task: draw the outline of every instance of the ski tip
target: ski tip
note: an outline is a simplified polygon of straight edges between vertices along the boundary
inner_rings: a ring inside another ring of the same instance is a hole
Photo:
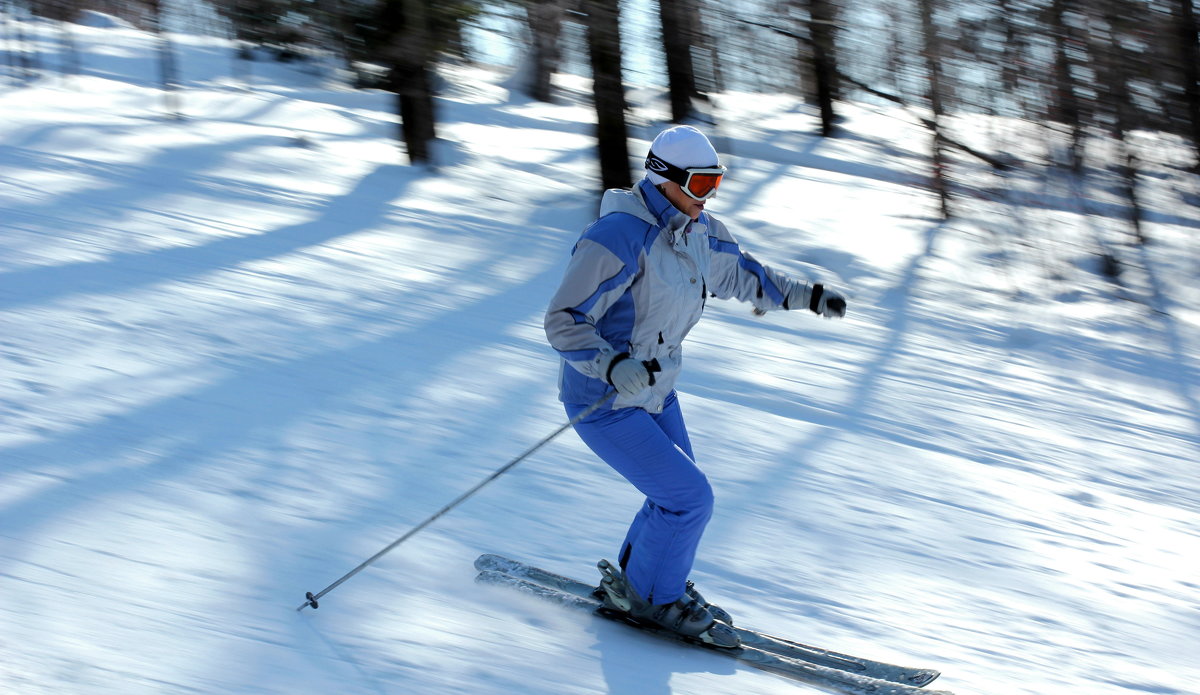
[[[516,580],[512,577],[501,572],[491,569],[483,569],[476,575],[474,582],[482,584],[513,584]]]
[[[515,564],[513,560],[501,555],[493,553],[483,553],[477,557],[474,563],[474,567],[478,570],[482,571],[484,570],[501,568]]]
[[[911,684],[917,687],[923,687],[937,679],[941,675],[940,671],[934,670],[920,670],[907,677],[906,680]]]

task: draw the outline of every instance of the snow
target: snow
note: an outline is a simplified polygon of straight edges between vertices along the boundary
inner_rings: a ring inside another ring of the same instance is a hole
[[[0,691],[7,693],[789,693],[808,688],[496,587],[476,587],[471,562],[481,552],[505,553],[578,578],[597,578],[592,563],[613,553],[640,499],[568,431],[303,613],[294,609],[564,423],[540,318],[574,240],[596,209],[596,168],[585,82],[562,76],[563,104],[536,104],[503,89],[505,76],[484,68],[446,68],[437,170],[405,166],[387,94],[346,89],[333,73],[309,66],[251,63],[247,85],[235,79],[227,43],[179,34],[182,120],[170,118],[156,85],[155,40],[128,27],[73,26],[83,74],[4,86],[0,99],[0,353]],[[843,136],[818,139],[813,111],[785,96],[720,95],[715,139],[732,170],[712,208],[761,260],[847,289],[851,314],[841,322],[793,312],[754,318],[746,305],[714,301],[690,340],[681,397],[696,450],[719,502],[694,573],[700,588],[745,624],[831,648],[945,672],[936,686],[962,694],[1196,694],[1200,670],[1195,549],[1200,531],[1200,310],[1197,181],[1179,168],[1188,154],[1174,138],[1142,132],[1147,246],[1132,244],[1121,199],[1104,184],[1078,190],[1035,164],[1050,145],[1030,123],[960,118],[958,134],[1028,162],[1002,179],[964,160],[958,219],[941,224],[925,182],[927,137],[903,111],[846,104]],[[636,157],[666,116],[662,93],[637,90],[631,147]],[[1116,250],[1126,266],[1119,287],[1097,272],[1097,244]],[[34,26],[45,51],[60,50],[53,24]]]
[[[94,10],[86,9],[78,11],[78,23],[84,26],[99,28],[111,28],[132,29],[133,27],[130,23],[115,16]]]

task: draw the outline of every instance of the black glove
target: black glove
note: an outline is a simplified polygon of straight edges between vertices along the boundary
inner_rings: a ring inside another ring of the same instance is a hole
[[[814,284],[812,290],[808,308],[813,312],[828,318],[839,318],[844,317],[847,307],[846,299],[839,293],[833,290],[825,288],[823,284]]]
[[[841,294],[818,283],[812,285],[796,283],[785,300],[785,308],[790,309],[796,309],[806,307],[814,313],[830,318],[840,318],[845,315],[847,307],[846,300]]]

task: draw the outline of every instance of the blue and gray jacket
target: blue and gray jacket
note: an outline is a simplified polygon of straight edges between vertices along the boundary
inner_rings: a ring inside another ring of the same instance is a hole
[[[564,403],[591,405],[612,389],[606,379],[608,367],[615,357],[623,352],[640,361],[656,360],[662,371],[655,374],[655,384],[634,397],[617,396],[607,407],[641,407],[651,412],[661,412],[665,398],[672,392],[682,364],[682,340],[701,317],[708,296],[740,299],[763,311],[788,307],[787,297],[794,291],[804,292],[809,287],[765,266],[742,250],[723,224],[704,211],[696,222],[672,206],[650,181],[643,179],[633,190],[611,189],[603,196],[600,217],[584,231],[573,250],[565,275],[545,314],[544,324],[549,343],[561,354],[560,398]]]

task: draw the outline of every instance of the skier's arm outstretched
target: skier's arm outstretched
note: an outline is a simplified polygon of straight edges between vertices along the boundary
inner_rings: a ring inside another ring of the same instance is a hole
[[[709,243],[712,250],[710,290],[720,299],[734,298],[753,304],[756,313],[779,309],[807,309],[827,317],[843,317],[846,310],[846,301],[841,294],[821,284],[792,278],[765,265],[743,250],[721,222],[710,218]]]

